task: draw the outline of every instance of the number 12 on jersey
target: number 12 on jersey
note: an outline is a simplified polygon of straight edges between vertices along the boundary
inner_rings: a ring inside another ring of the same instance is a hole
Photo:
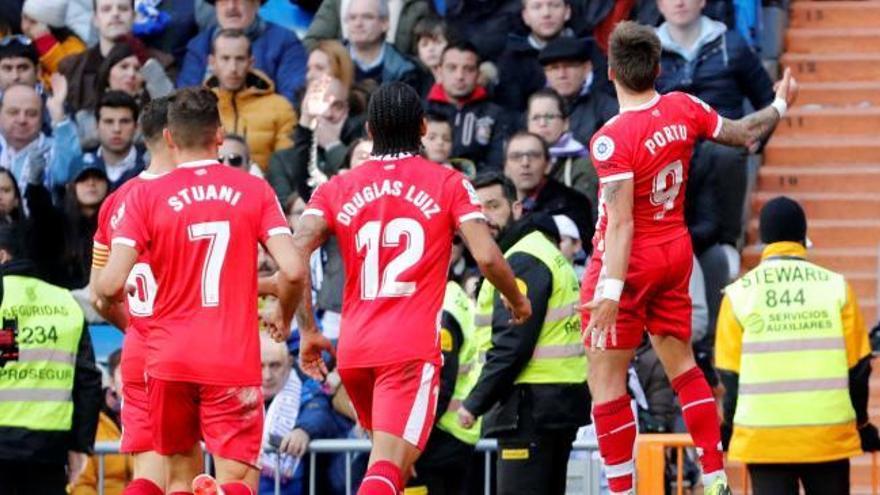
[[[415,219],[402,217],[393,219],[383,226],[381,221],[368,221],[358,231],[356,237],[357,251],[366,250],[361,269],[361,299],[366,300],[373,300],[379,297],[408,297],[416,291],[416,282],[402,282],[397,280],[402,273],[417,263],[422,257],[424,252],[425,236],[422,226]],[[402,251],[382,268],[380,281],[380,248],[398,248],[404,242],[404,251]]]

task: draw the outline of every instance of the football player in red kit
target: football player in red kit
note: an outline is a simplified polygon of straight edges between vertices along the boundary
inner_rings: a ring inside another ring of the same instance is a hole
[[[519,291],[514,276],[493,240],[481,212],[479,199],[469,181],[460,173],[418,156],[426,126],[418,93],[403,83],[382,85],[369,101],[367,130],[373,141],[372,159],[344,175],[339,175],[316,189],[297,227],[294,243],[303,261],[331,234],[336,236],[345,262],[345,283],[338,353],[339,374],[355,408],[360,425],[372,433],[373,449],[359,495],[396,495],[403,490],[405,479],[427,440],[434,421],[441,361],[439,323],[453,236],[459,231],[489,282],[505,296],[518,323],[531,315],[529,300]],[[300,358],[303,370],[319,379],[327,372],[320,353],[329,348],[329,342],[317,333],[307,297],[296,310],[301,336]]]
[[[591,155],[600,180],[599,222],[594,240],[594,253],[582,284],[584,337],[589,350],[590,369],[589,384],[593,399],[593,416],[610,490],[614,494],[630,494],[633,487],[633,448],[637,428],[626,390],[627,368],[646,330],[680,400],[686,425],[700,453],[706,495],[730,494],[725,475],[717,411],[711,390],[695,362],[690,343],[691,303],[688,291],[693,255],[684,215],[684,195],[694,143],[704,138],[735,146],[752,146],[769,133],[796,97],[797,87],[788,70],[777,88],[777,98],[770,106],[735,122],[723,118],[698,98],[680,92],[658,95],[653,84],[659,72],[660,42],[652,28],[625,21],[616,27],[610,40],[609,75],[617,90],[621,112],[591,138]]]
[[[118,211],[109,260],[98,281],[98,295],[105,300],[120,300],[124,283],[139,254],[148,253],[158,288],[151,318],[146,320],[147,338],[146,374],[153,448],[166,459],[168,493],[224,494],[229,495],[252,495],[260,472],[256,468],[261,443],[263,415],[257,309],[257,243],[264,245],[279,266],[278,288],[279,308],[271,323],[276,340],[286,340],[297,299],[305,288],[307,267],[295,253],[289,228],[273,191],[264,180],[216,162],[222,135],[216,97],[206,88],[188,88],[178,91],[168,110],[168,126],[163,135],[178,168],[143,185],[131,188]],[[205,474],[195,478],[201,467],[190,455],[202,438],[215,459],[218,482]]]

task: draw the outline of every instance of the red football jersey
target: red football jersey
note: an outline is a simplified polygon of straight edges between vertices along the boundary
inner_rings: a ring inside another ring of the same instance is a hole
[[[158,379],[220,385],[259,385],[261,381],[257,310],[257,248],[271,236],[291,233],[274,193],[265,181],[239,170],[207,160],[182,164],[175,170],[157,179],[147,187],[134,188],[124,200],[112,242],[129,246],[149,255],[158,286],[153,314],[147,321],[147,372]]]
[[[345,266],[345,282],[338,354],[340,366],[345,368],[375,366],[411,360],[424,360],[440,364],[439,321],[445,289],[453,236],[461,222],[483,218],[479,200],[470,182],[460,173],[417,156],[406,155],[398,158],[382,157],[367,162],[346,174],[337,176],[314,192],[304,215],[321,215],[332,233],[336,235]]]
[[[679,92],[673,92],[665,95],[659,95],[640,107],[623,110],[593,136],[590,147],[593,162],[600,180],[599,202],[599,217],[594,243],[596,251],[604,252],[604,236],[607,223],[607,213],[602,198],[602,190],[607,183],[632,178],[634,182],[633,214],[634,224],[633,246],[657,245],[688,234],[684,216],[684,203],[687,179],[691,159],[697,140],[716,137],[721,129],[722,119],[712,108],[694,96]]]
[[[126,284],[135,286],[135,292],[126,296],[126,304],[129,314],[129,325],[125,332],[125,347],[124,360],[136,363],[143,363],[146,353],[143,319],[152,315],[156,294],[156,281],[149,264],[149,253],[140,251],[136,263],[129,274]],[[125,211],[124,200],[130,191],[143,183],[162,177],[148,172],[143,172],[137,176],[125,182],[105,199],[99,211],[96,231],[93,240],[93,264],[103,266],[109,253],[113,233]]]

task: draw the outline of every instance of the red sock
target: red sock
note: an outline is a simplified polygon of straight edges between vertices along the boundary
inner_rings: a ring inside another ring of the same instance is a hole
[[[173,492],[169,492],[167,495],[193,495],[193,492],[189,491],[177,491]]]
[[[686,372],[673,379],[671,383],[679,398],[685,423],[698,450],[704,475],[723,470],[723,455],[718,414],[715,401],[711,390],[701,370],[695,366]]]
[[[626,394],[611,401],[593,406],[593,417],[600,451],[609,485],[609,489],[613,492],[627,492],[633,488],[633,450],[637,432],[636,424],[630,404],[630,398]]]
[[[132,480],[123,491],[123,495],[164,495],[164,490],[150,480],[142,478]]]
[[[378,461],[369,467],[357,492],[357,495],[397,495],[401,492],[403,484],[400,469],[396,465],[389,461]]]
[[[228,482],[221,485],[224,495],[254,495],[253,491],[246,483],[239,481],[234,482]]]

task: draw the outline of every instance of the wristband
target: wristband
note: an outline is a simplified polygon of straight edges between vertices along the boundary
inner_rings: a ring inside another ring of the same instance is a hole
[[[784,116],[788,109],[788,105],[784,99],[778,97],[769,105],[774,108],[778,113],[780,118]]]
[[[601,297],[607,299],[619,302],[624,286],[624,281],[617,279],[605,279],[602,286]]]

